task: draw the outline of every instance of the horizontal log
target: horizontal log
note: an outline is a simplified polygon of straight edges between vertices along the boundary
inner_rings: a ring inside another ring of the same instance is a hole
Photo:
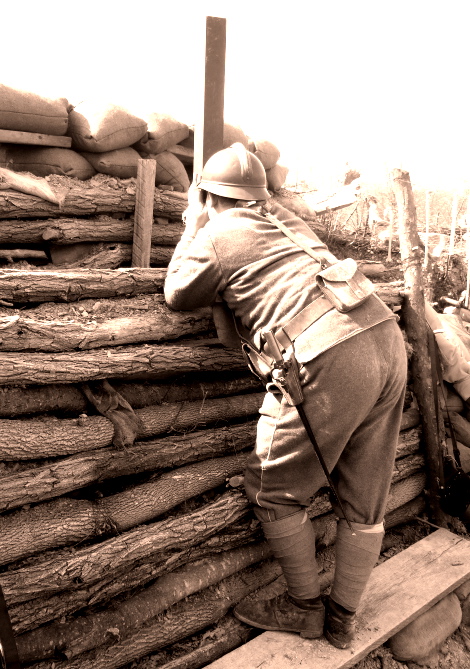
[[[246,452],[234,455],[208,459],[172,470],[151,481],[131,487],[124,491],[95,501],[60,498],[48,503],[38,505],[29,510],[21,510],[0,519],[0,565],[17,561],[32,554],[67,545],[74,545],[97,536],[113,534],[127,530],[155,519],[179,504],[205,492],[220,486],[230,477],[243,472],[247,458]]]
[[[180,549],[176,552],[171,550],[158,555],[158,561],[150,557],[128,571],[117,574],[108,574],[101,580],[72,591],[66,591],[26,601],[9,607],[10,616],[15,632],[20,633],[32,630],[51,621],[58,620],[62,617],[98,604],[102,607],[107,602],[112,601],[114,597],[119,596],[134,589],[140,589],[147,583],[153,582],[157,578],[195,560],[212,558],[214,554],[227,551],[263,539],[250,518],[236,523],[218,532],[198,545]]]
[[[46,253],[42,250],[38,249],[16,248],[9,248],[7,249],[0,249],[0,258],[3,258],[9,262],[13,262],[14,259],[34,258],[42,260],[47,261],[47,257]]]
[[[262,538],[258,522],[254,522],[250,513],[246,518],[233,524],[228,530],[221,530],[196,547],[182,548],[159,557],[162,561],[157,563],[152,552],[130,571],[114,574],[107,573],[101,582],[86,584],[78,589],[40,597],[9,607],[10,615],[15,631],[19,633],[34,629],[44,624],[87,607],[103,603],[122,593],[154,580],[161,575],[191,561],[207,557],[215,552],[227,550]],[[399,522],[405,522],[415,515],[417,506],[410,503],[410,511],[404,512],[399,510],[416,497],[416,490],[422,491],[424,484],[423,476],[418,475],[405,482],[392,485],[389,497],[390,512],[386,516],[387,527],[392,527]],[[330,546],[334,542],[336,534],[336,522],[325,495],[321,494],[316,510],[312,505],[310,512],[315,531],[318,546]],[[316,512],[328,515],[315,516]]]
[[[255,376],[249,373],[237,372],[236,374],[224,373],[224,378],[213,380],[214,374],[194,375],[201,380],[196,382],[192,375],[185,375],[172,381],[159,383],[147,382],[138,383],[113,381],[112,386],[133,408],[137,409],[152,405],[186,402],[247,393],[262,390],[263,386]],[[72,414],[76,416],[84,413],[93,414],[95,408],[88,401],[79,386],[52,384],[41,386],[27,386],[23,387],[9,386],[0,387],[0,414],[1,418],[48,413],[54,413],[64,416]]]
[[[400,281],[396,281],[388,283],[375,283],[374,286],[376,294],[390,307],[397,306],[401,306],[403,300],[404,282]]]
[[[80,350],[88,350],[108,346],[116,346],[148,342],[163,342],[193,335],[213,329],[213,323],[210,309],[199,309],[188,312],[173,312],[164,304],[154,303],[152,310],[148,312],[103,320],[94,314],[80,322],[78,318],[73,320],[40,320],[26,316],[21,312],[10,316],[0,317],[0,351],[46,351],[54,352]]]
[[[385,528],[387,530],[396,526],[404,524],[411,521],[424,511],[426,507],[426,503],[424,495],[420,495],[398,507],[386,515],[385,520]]]
[[[168,646],[162,650],[136,661],[133,665],[133,669],[192,669],[209,666],[213,662],[246,642],[251,638],[252,632],[251,628],[238,620],[230,612],[218,621],[216,628],[211,630],[209,635],[205,630],[177,642],[173,645]]]
[[[29,511],[18,511],[12,515],[1,519],[0,532],[0,564],[7,564],[32,554],[63,545],[76,544],[86,539],[113,531],[122,532],[143,523],[150,521],[184,501],[220,485],[229,477],[244,470],[247,455],[239,455],[210,459],[168,472],[157,479],[94,502],[60,498],[55,501],[37,506]],[[403,468],[393,476],[393,493],[388,498],[387,513],[409,500],[402,501],[409,493],[409,487],[413,490],[413,497],[420,493],[420,488],[415,495],[417,473],[404,480]],[[320,495],[308,511],[309,518],[331,511],[328,495]],[[410,456],[404,460],[411,462],[406,473],[422,471],[422,462],[416,467],[415,456]]]
[[[257,565],[249,567],[198,593],[177,604],[163,614],[157,616],[145,626],[124,640],[110,646],[91,651],[71,661],[61,662],[42,662],[32,665],[30,669],[53,669],[53,665],[58,669],[117,669],[164,646],[190,635],[217,622],[233,606],[244,597],[260,587],[266,586],[280,575],[280,567],[272,558]]]
[[[88,248],[80,248],[80,257],[75,260],[72,250],[75,247],[60,247],[63,249],[70,249],[70,254],[65,253],[59,254],[63,257],[59,260],[53,259],[53,265],[48,265],[48,267],[55,267],[67,269],[116,269],[123,265],[131,263],[132,255],[132,245],[115,242],[104,242],[97,244],[90,244]],[[159,267],[168,266],[174,251],[173,247],[165,246],[152,246],[150,250],[150,265]],[[69,254],[72,259],[71,261],[66,260]]]
[[[41,302],[74,302],[87,298],[92,298],[96,299],[123,296],[133,296],[141,294],[161,293],[166,273],[165,269],[145,268],[120,268],[113,270],[102,269],[98,270],[89,269],[83,270],[63,270],[39,269],[31,271],[12,269],[0,269],[0,292],[2,299],[16,303]]]
[[[418,472],[424,471],[425,459],[423,454],[415,454],[399,459],[395,461],[393,477],[394,482],[397,482],[407,478]]]
[[[58,419],[54,417],[43,417],[39,420],[35,419],[0,419],[0,460],[12,462],[20,460],[36,460],[42,458],[62,457],[68,455],[104,448],[113,444],[114,430],[111,421],[103,416],[81,416],[73,419]],[[166,432],[193,431],[207,425],[244,419],[257,415],[265,394],[261,392],[182,403],[158,405],[137,409],[136,413],[141,422],[141,426],[136,439],[147,439]],[[398,447],[401,456],[416,452],[419,443],[420,431],[415,429],[402,433]]]
[[[94,218],[69,218],[22,220],[3,220],[0,230],[0,244],[41,244],[48,242],[66,245],[87,242],[115,242],[132,243],[134,223],[131,218],[119,219],[104,215]],[[158,217],[154,220],[151,236],[152,244],[164,246],[175,246],[181,237],[184,227],[181,222],[171,222],[165,218]]]
[[[27,314],[22,310],[17,310],[10,315],[0,317],[0,351],[26,351],[61,352],[77,350],[83,350],[148,342],[164,342],[215,330],[210,308],[205,308],[182,312],[169,309],[160,295],[140,296],[133,309],[135,298],[109,301],[88,306],[86,301],[81,302],[81,312],[71,305],[67,310],[62,304],[50,305],[44,317],[41,307],[29,310]],[[115,313],[116,317],[104,318],[108,312]]]
[[[103,174],[99,174],[89,180],[81,181],[64,176],[52,175],[48,179],[48,183],[55,192],[65,194],[62,206],[48,202],[38,197],[10,189],[0,191],[0,219],[77,216],[93,216],[98,214],[122,212],[127,213],[133,212],[135,208],[136,179],[116,179]],[[154,197],[154,215],[178,219],[187,206],[187,196],[181,193],[155,188]]]
[[[215,380],[209,375],[198,375],[197,382],[190,376],[184,376],[180,379],[164,383],[151,383],[113,382],[113,388],[135,409],[156,404],[203,400],[255,391],[261,391],[263,387],[258,378],[248,372],[242,375],[224,374],[224,378]],[[0,417],[4,418],[39,413],[81,414],[95,411],[77,385],[50,385],[21,387],[9,386],[0,387]]]
[[[397,446],[397,452],[396,457],[401,458],[416,453],[420,450],[422,437],[422,432],[420,427],[414,427],[410,429],[408,425],[408,415],[406,411],[402,415],[402,425],[407,425],[399,434],[399,440]]]
[[[109,643],[109,630],[113,628],[115,637],[124,638],[138,629],[148,621],[182,599],[202,590],[253,564],[268,558],[270,553],[267,543],[263,542],[234,549],[212,557],[210,561],[204,560],[193,562],[161,577],[147,588],[116,606],[92,615],[78,617],[75,621],[55,622],[48,626],[21,636],[16,640],[21,662],[32,662],[65,653],[69,660],[93,648]]]
[[[71,661],[54,664],[54,669],[117,669],[149,654],[180,639],[195,633],[195,628],[187,626],[200,616],[202,605],[204,614],[199,620],[200,630],[210,624],[206,616],[212,608],[213,603],[217,605],[211,622],[215,623],[221,617],[220,603],[222,599],[229,608],[249,593],[240,593],[240,588],[247,588],[250,593],[255,590],[253,577],[254,573],[259,580],[258,587],[264,588],[262,592],[258,593],[260,598],[279,593],[285,590],[285,582],[280,578],[281,570],[276,561],[268,559],[255,566],[247,567],[241,572],[228,577],[199,593],[192,595],[168,609],[165,614],[159,614],[131,635],[116,634],[117,640],[113,643],[109,637],[105,644],[77,657]],[[328,566],[332,557],[332,551],[327,549],[317,554],[319,566],[323,571],[319,581],[322,592],[330,585],[333,577],[333,570]],[[387,548],[395,547],[400,540],[388,535],[386,544]],[[44,662],[34,665],[34,669],[52,669],[54,663]],[[180,626],[176,630],[176,616],[180,622]]]
[[[235,453],[254,445],[256,430],[256,420],[247,423],[220,428],[208,429],[181,435],[134,443],[131,450],[118,450],[111,448],[103,448],[60,459],[44,465],[31,468],[0,478],[0,510],[11,510],[27,504],[49,500],[98,482],[108,479],[171,467],[179,467],[188,463]]]
[[[241,352],[233,349],[225,349],[217,345],[190,345],[186,342],[179,345],[146,345],[98,349],[88,352],[45,353],[37,352],[3,352],[0,361],[0,386],[28,384],[74,383],[113,378],[127,379],[150,378],[160,380],[192,372],[233,371],[246,369],[246,364]]]
[[[405,504],[419,496],[423,492],[426,481],[426,476],[423,470],[393,484],[391,488],[386,507],[386,514],[389,514]]]
[[[11,510],[27,504],[49,500],[97,482],[112,478],[183,465],[210,457],[216,457],[235,452],[254,445],[256,433],[256,420],[245,423],[222,428],[208,429],[186,434],[135,443],[131,450],[123,451],[112,448],[102,448],[62,458],[40,466],[36,466],[4,476],[0,479],[0,510]],[[399,442],[397,454],[396,470],[404,468],[399,459],[416,453],[420,444],[419,431],[411,431],[407,434],[402,433],[404,439]]]
[[[216,501],[188,514],[138,527],[119,536],[80,550],[67,557],[53,557],[39,564],[0,574],[0,582],[8,605],[23,602],[44,595],[67,590],[77,590],[84,584],[96,583],[111,573],[115,575],[131,569],[142,559],[151,555],[157,562],[160,555],[166,551],[194,546],[243,517],[248,511],[248,501],[239,493],[230,492],[224,494]]]
[[[87,298],[99,298],[150,293],[161,293],[166,275],[166,268],[149,268],[87,269],[53,269],[49,265],[47,269],[39,268],[35,270],[0,269],[0,292],[2,299],[16,303],[35,302],[71,302]],[[390,284],[384,283],[375,284],[377,295],[392,307],[401,305],[403,286],[401,282],[394,282]]]
[[[58,419],[54,417],[46,417],[41,420],[31,419],[12,420],[4,419],[0,420],[0,460],[12,461],[21,460],[34,460],[83,452],[112,445],[114,434],[113,422],[103,416],[89,416],[76,419]],[[247,418],[257,414],[264,397],[264,393],[250,393],[250,394],[192,402],[146,407],[135,411],[142,424],[136,438],[143,439],[167,432],[192,431],[209,424],[224,423]]]
[[[206,631],[186,638],[173,645],[167,646],[163,649],[134,662],[132,666],[136,669],[191,669],[195,667],[207,666],[212,662],[225,655],[233,649],[246,642],[246,638],[239,638],[239,621],[230,614],[220,620],[216,628],[211,630],[209,636]],[[327,586],[327,582],[331,582],[333,575],[332,570],[327,567],[325,563],[331,560],[331,556],[322,556],[329,551],[323,551],[318,557],[321,565],[326,571],[322,572],[320,579],[322,592]],[[391,535],[385,535],[384,544],[387,549],[397,547],[402,550],[402,538]],[[271,590],[272,595],[280,593],[273,588],[277,585],[277,581],[260,591],[260,596],[265,597],[267,590]],[[242,630],[251,630],[246,625],[242,624]],[[258,593],[253,596],[257,597]]]

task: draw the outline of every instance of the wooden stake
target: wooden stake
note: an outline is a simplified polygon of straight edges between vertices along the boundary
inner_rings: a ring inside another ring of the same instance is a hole
[[[425,303],[423,289],[422,255],[420,250],[416,216],[416,211],[409,173],[400,169],[394,169],[391,174],[392,186],[397,202],[399,227],[400,250],[404,271],[404,299],[402,310],[407,336],[413,350],[411,366],[414,392],[422,418],[427,478],[428,498],[431,520],[443,527],[447,526],[446,517],[440,508],[439,497],[439,454],[440,446],[445,437],[442,415],[438,415],[439,427],[437,432],[432,383],[430,358],[427,342],[427,327],[424,308]]]
[[[469,307],[470,280],[470,194],[467,200],[466,223],[466,230],[467,234],[466,239],[466,253],[467,269],[467,273],[466,292],[464,305],[467,310]]]
[[[388,249],[387,262],[392,262],[392,257],[391,253],[392,247],[392,243],[394,228],[394,216],[393,207],[392,205],[389,209],[389,236]]]
[[[142,267],[146,268],[150,267],[150,261],[151,239],[152,232],[156,166],[156,161],[149,159],[139,159],[138,164],[136,188],[136,195],[132,257],[131,263],[132,267]]]
[[[205,57],[202,107],[200,113],[200,119],[195,129],[194,164],[194,175],[201,175],[204,164],[214,153],[223,148],[225,62],[226,40],[226,19],[222,18],[207,16],[206,21],[205,50]]]
[[[426,190],[425,215],[425,230],[426,234],[425,241],[425,250],[424,267],[427,268],[428,261],[429,243],[429,238],[430,216],[430,191]]]
[[[454,254],[455,236],[457,215],[458,201],[458,195],[455,191],[453,198],[452,205],[451,222],[451,226],[449,248],[449,259]]]

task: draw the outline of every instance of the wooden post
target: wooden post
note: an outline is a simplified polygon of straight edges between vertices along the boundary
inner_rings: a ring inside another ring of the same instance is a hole
[[[195,128],[194,163],[194,175],[201,175],[204,164],[214,153],[223,148],[225,62],[226,40],[226,19],[208,16],[206,20],[205,51],[205,57],[202,107],[200,111],[200,119]]]
[[[426,234],[425,241],[425,252],[424,265],[427,269],[428,261],[429,242],[430,226],[430,192],[427,188],[426,192],[425,209],[425,230]]]
[[[134,228],[132,254],[131,266],[149,268],[150,264],[151,238],[153,219],[156,166],[156,161],[149,159],[139,159],[138,164],[136,188],[136,196],[134,220]]]
[[[392,244],[394,229],[394,216],[393,205],[391,205],[389,209],[389,236],[388,247],[387,262],[392,262],[392,253],[391,255],[392,248]]]
[[[452,204],[451,217],[451,228],[450,232],[449,253],[449,259],[454,253],[455,239],[456,225],[458,205],[458,196],[457,192],[454,192]]]
[[[394,169],[391,174],[392,188],[397,202],[400,249],[404,272],[404,300],[402,310],[408,340],[413,350],[411,366],[414,392],[422,418],[427,478],[428,499],[430,515],[437,524],[447,528],[446,516],[440,508],[439,497],[439,451],[445,436],[443,421],[439,411],[439,428],[437,432],[432,386],[431,367],[427,341],[427,327],[424,308],[425,303],[423,289],[422,258],[416,218],[416,211],[409,173],[400,169]]]
[[[466,220],[466,250],[467,272],[466,292],[464,304],[465,308],[469,309],[470,297],[470,196],[469,194],[467,199]]]

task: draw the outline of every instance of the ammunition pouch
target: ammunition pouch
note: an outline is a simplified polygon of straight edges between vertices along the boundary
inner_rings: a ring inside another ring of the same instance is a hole
[[[316,279],[318,285],[322,292],[337,310],[343,313],[349,312],[362,304],[371,296],[374,291],[374,285],[358,268],[356,263],[353,259],[349,258],[331,265],[317,274]]]

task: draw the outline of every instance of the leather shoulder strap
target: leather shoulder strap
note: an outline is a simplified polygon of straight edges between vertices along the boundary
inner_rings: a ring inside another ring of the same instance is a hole
[[[277,226],[282,233],[286,236],[310,256],[318,262],[320,260],[318,252],[314,249],[322,249],[323,253],[321,257],[321,261],[328,265],[333,264],[338,261],[325,247],[324,243],[318,243],[313,247],[305,243],[289,228],[281,221],[271,214],[267,212],[263,214],[269,221]]]

